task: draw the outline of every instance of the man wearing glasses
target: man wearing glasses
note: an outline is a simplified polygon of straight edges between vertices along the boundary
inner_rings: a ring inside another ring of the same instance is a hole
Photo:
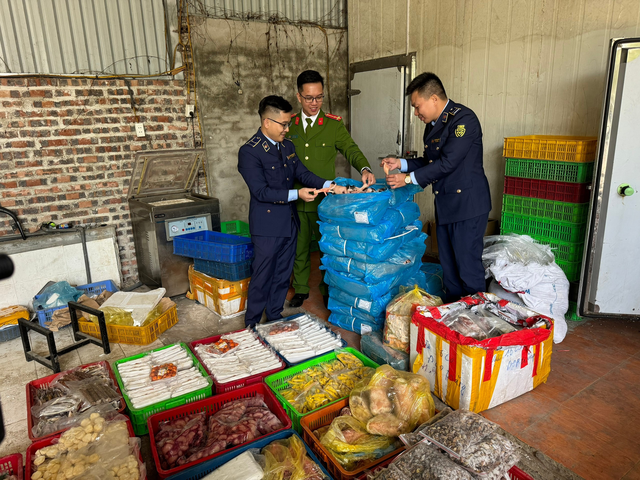
[[[260,322],[264,310],[269,321],[281,318],[294,260],[297,236],[300,222],[295,204],[297,200],[311,203],[318,195],[318,189],[331,187],[331,183],[309,171],[296,155],[294,145],[284,137],[291,123],[292,105],[280,96],[268,96],[261,100],[258,111],[261,121],[261,127],[251,139],[240,148],[238,156],[238,169],[250,190],[250,201],[249,218],[251,237],[254,247],[254,258],[251,269],[251,281],[249,285],[247,310],[245,316],[245,326],[250,327]],[[335,186],[336,193],[343,193],[346,188]]]
[[[375,183],[375,177],[371,171],[369,163],[350,135],[342,121],[341,117],[323,112],[322,105],[324,96],[323,89],[324,84],[323,77],[316,71],[308,70],[301,73],[297,79],[297,98],[303,110],[292,117],[292,124],[287,136],[293,143],[300,161],[312,172],[324,178],[335,178],[335,162],[338,150],[362,176],[362,181],[368,185]],[[320,239],[317,208],[322,198],[317,198],[311,202],[298,201],[297,206],[300,222],[300,228],[293,271],[294,275],[293,284],[296,293],[289,303],[293,307],[299,307],[309,297],[310,255],[310,247],[312,236]],[[327,286],[323,280],[319,286],[326,306],[328,298]]]

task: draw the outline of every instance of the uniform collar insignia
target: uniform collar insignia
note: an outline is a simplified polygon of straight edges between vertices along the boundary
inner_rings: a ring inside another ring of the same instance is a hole
[[[296,115],[295,121],[295,125],[299,125],[299,123],[300,117],[297,117]]]
[[[262,145],[265,151],[266,152],[267,152],[271,149],[270,148],[267,141],[265,141],[267,140],[263,141]]]
[[[318,121],[317,124],[321,126],[323,125],[323,123],[324,117],[320,117],[319,119],[318,117]]]
[[[447,123],[448,117],[448,113],[444,113],[442,117],[442,123],[445,124]]]

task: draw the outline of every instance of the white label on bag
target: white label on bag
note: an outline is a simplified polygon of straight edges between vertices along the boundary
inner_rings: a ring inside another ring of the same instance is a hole
[[[361,325],[361,335],[371,332],[372,330],[371,326],[367,325]]]
[[[205,301],[204,292],[200,290],[196,290],[197,294],[198,302],[203,305],[205,305]]]
[[[365,224],[369,224],[369,221],[368,212],[354,212],[355,221],[356,223]]]
[[[358,303],[357,307],[368,312],[370,312],[372,304],[372,302],[361,299],[358,299]]]
[[[231,289],[230,287],[225,287],[227,288],[219,288],[218,291],[220,295],[222,295],[230,293]]]

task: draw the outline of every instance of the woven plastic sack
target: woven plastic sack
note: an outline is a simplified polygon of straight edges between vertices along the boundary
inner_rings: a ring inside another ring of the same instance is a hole
[[[321,268],[326,270],[325,277],[325,282],[329,285],[341,289],[354,296],[370,300],[381,297],[394,288],[418,273],[419,269],[419,265],[414,265],[408,267],[404,272],[400,272],[394,277],[389,277],[383,281],[376,284],[368,284],[359,279],[348,274],[340,273],[330,268],[322,266]]]
[[[395,232],[404,227],[419,219],[420,213],[418,205],[413,202],[405,202],[396,207],[390,208],[386,211],[380,223],[376,225],[370,225],[346,223],[338,223],[318,222],[320,226],[320,233],[323,235],[330,235],[345,239],[377,244],[382,243],[388,238],[394,236]]]
[[[419,375],[396,370],[387,364],[376,368],[376,372],[368,383],[358,385],[350,394],[350,408],[352,415],[365,424],[368,432],[372,434],[396,437],[402,434],[411,432],[416,426],[425,422],[435,414],[435,408],[428,380]]]
[[[398,287],[395,287],[381,297],[374,299],[366,299],[352,295],[334,286],[329,286],[329,297],[335,299],[343,304],[351,306],[371,315],[377,317],[385,312],[387,303],[398,293]]]
[[[327,308],[332,312],[344,315],[353,316],[365,322],[379,324],[383,324],[385,320],[384,314],[373,316],[356,308],[349,306],[338,301],[333,298],[329,297],[328,306]]]
[[[404,245],[395,253],[385,261],[376,263],[364,262],[348,257],[341,257],[330,255],[324,255],[321,259],[323,265],[331,268],[339,272],[347,273],[361,279],[367,283],[378,283],[384,280],[388,277],[395,277],[410,265],[414,265],[417,262],[421,264],[421,258],[425,251],[426,247],[423,237],[419,237]]]
[[[355,224],[376,225],[380,223],[388,208],[405,202],[412,198],[415,194],[421,192],[422,188],[416,185],[409,185],[400,189],[391,190],[382,180],[371,186],[375,190],[384,190],[371,193],[354,193],[342,195],[330,195],[321,202],[318,208],[319,219],[325,222],[350,223]],[[362,182],[355,180],[340,177],[335,179],[336,184],[343,186],[350,186],[362,187]]]
[[[328,321],[332,324],[344,329],[357,333],[361,335],[373,331],[381,331],[384,325],[383,321],[376,323],[371,323],[351,315],[346,315],[332,312],[329,317]]]
[[[390,347],[399,350],[408,354],[410,340],[409,333],[411,321],[411,317],[417,306],[435,306],[442,305],[442,300],[438,297],[433,297],[425,291],[420,289],[417,286],[408,292],[397,295],[388,305],[386,311],[384,334],[384,343]]]

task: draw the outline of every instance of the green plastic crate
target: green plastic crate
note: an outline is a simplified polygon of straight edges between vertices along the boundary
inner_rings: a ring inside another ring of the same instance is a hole
[[[193,363],[207,380],[208,386],[198,390],[139,409],[133,408],[127,395],[126,395],[124,386],[118,370],[118,365],[133,360],[143,357],[148,353],[162,350],[173,346],[169,345],[125,358],[114,362],[113,367],[114,374],[124,398],[134,431],[136,435],[144,435],[148,433],[147,418],[154,414],[206,398],[212,396],[212,382],[203,366],[202,366],[186,344],[180,342],[180,344],[192,359]]]
[[[529,197],[525,197],[510,195],[504,195],[503,200],[502,211],[508,213],[552,219],[556,221],[572,223],[582,223],[587,220],[589,207],[590,203],[580,203],[582,204],[563,202]]]
[[[582,262],[565,262],[561,260],[555,259],[557,264],[564,272],[569,282],[577,281],[579,278],[581,270]]]
[[[542,160],[506,158],[505,176],[574,183],[582,183],[591,182],[593,176],[594,162],[586,163],[579,163]]]
[[[552,219],[533,217],[522,215],[503,212],[501,222],[501,232],[504,234],[511,233],[515,233],[523,235],[528,235],[534,238],[543,238],[549,240],[558,240],[562,242],[579,242],[584,241],[586,230],[586,222],[580,223],[574,223],[560,222]]]
[[[236,235],[246,237],[250,237],[250,233],[249,224],[238,220],[231,220],[233,221],[221,222],[221,232],[223,233]]]
[[[302,429],[300,425],[301,418],[337,402],[348,397],[343,397],[335,400],[305,414],[301,414],[291,406],[287,400],[278,393],[280,391],[288,388],[288,380],[304,370],[315,365],[337,359],[337,352],[332,352],[325,355],[315,358],[272,375],[266,377],[264,381],[272,390],[292,421],[292,428],[297,432],[302,434]],[[359,352],[347,346],[344,350],[356,356],[367,367],[376,368],[380,366]]]

